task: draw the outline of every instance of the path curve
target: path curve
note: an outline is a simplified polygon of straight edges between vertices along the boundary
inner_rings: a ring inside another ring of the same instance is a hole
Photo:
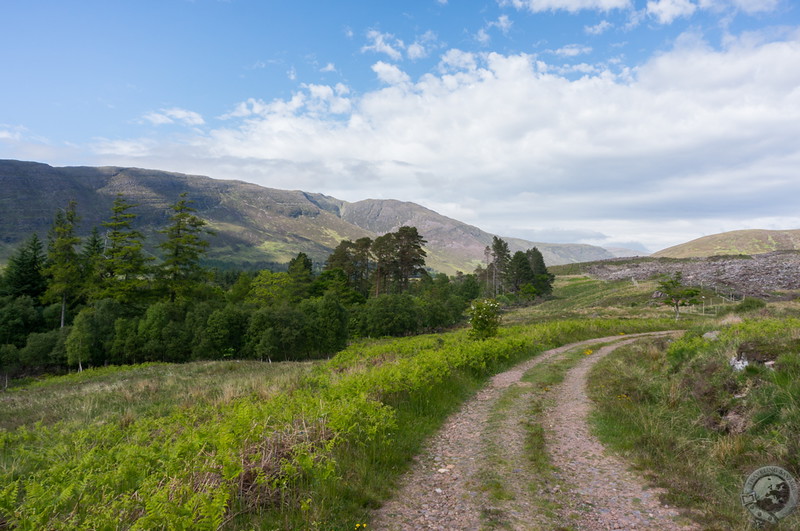
[[[524,386],[520,379],[529,370],[539,364],[558,357],[571,350],[601,343],[616,342],[581,360],[580,364],[569,372],[563,383],[554,389],[556,406],[545,412],[546,441],[553,463],[559,470],[554,474],[565,485],[578,485],[574,491],[560,485],[545,486],[546,496],[558,496],[562,507],[554,519],[563,521],[564,529],[606,530],[629,529],[697,529],[676,524],[677,511],[659,504],[655,490],[648,490],[644,482],[628,470],[625,463],[604,453],[603,448],[589,432],[586,419],[590,404],[584,390],[587,375],[591,366],[613,350],[638,338],[671,334],[675,332],[658,332],[598,338],[566,345],[545,352],[493,377],[488,384],[446,421],[438,433],[430,439],[410,470],[402,479],[396,495],[373,513],[371,528],[387,530],[425,529],[442,530],[483,530],[495,515],[503,515],[503,527],[515,529],[553,529],[554,515],[544,516],[534,504],[529,503],[531,492],[523,492],[519,486],[528,483],[523,467],[513,468],[514,459],[524,459],[524,428],[519,417],[510,416],[512,423],[507,422],[495,433],[487,434],[485,430],[493,406],[506,389],[514,385]],[[500,437],[499,459],[509,467],[504,473],[521,475],[508,482],[513,487],[508,500],[492,500],[480,489],[485,481],[487,440]]]

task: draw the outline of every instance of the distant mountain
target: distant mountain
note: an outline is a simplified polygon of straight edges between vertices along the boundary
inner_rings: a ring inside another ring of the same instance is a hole
[[[0,258],[7,257],[17,244],[35,232],[45,239],[56,209],[65,207],[69,200],[76,199],[81,219],[80,232],[85,235],[108,218],[114,198],[121,192],[129,202],[136,203],[137,227],[153,246],[160,239],[158,231],[165,226],[171,213],[169,207],[185,191],[197,212],[217,234],[211,240],[209,260],[242,266],[287,262],[299,252],[304,252],[317,262],[323,262],[340,240],[372,237],[394,231],[402,225],[415,226],[427,241],[428,265],[438,271],[452,274],[459,270],[470,273],[484,258],[484,248],[492,242],[492,235],[472,226],[444,216],[417,204],[392,200],[367,200],[351,203],[320,194],[273,189],[239,181],[214,180],[208,177],[134,168],[106,167],[52,167],[42,163],[0,160]],[[599,247],[576,244],[546,244],[504,237],[513,251],[538,247],[549,265],[611,258],[611,253]]]
[[[744,254],[749,255],[761,254],[774,251],[795,250],[800,250],[800,230],[739,230],[706,236],[656,252],[651,256],[658,257],[681,258]]]

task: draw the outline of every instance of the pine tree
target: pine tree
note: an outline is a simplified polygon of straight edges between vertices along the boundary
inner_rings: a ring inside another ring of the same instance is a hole
[[[104,240],[96,226],[94,226],[87,240],[83,244],[80,255],[82,274],[84,281],[84,289],[86,294],[89,295],[99,290],[102,282],[101,264],[105,247]]]
[[[291,284],[292,298],[295,300],[300,300],[307,297],[313,281],[313,264],[310,258],[306,254],[301,252],[289,262],[287,271],[290,278]]]
[[[166,235],[166,240],[159,245],[164,254],[164,259],[159,268],[160,275],[165,285],[171,301],[190,292],[205,276],[205,272],[201,266],[200,261],[209,244],[202,236],[214,234],[205,227],[206,222],[193,213],[197,211],[189,206],[192,201],[186,199],[187,193],[180,194],[180,199],[171,207],[174,212],[170,219],[171,224],[168,228],[159,232]]]
[[[426,242],[415,227],[404,226],[399,228],[395,234],[396,258],[397,265],[396,272],[397,277],[396,279],[399,291],[404,291],[408,287],[410,279],[414,276],[424,271],[426,253],[423,248]]]
[[[506,276],[508,288],[512,293],[518,293],[526,285],[535,288],[535,276],[525,252],[517,251],[510,260],[507,269]]]
[[[147,281],[148,268],[147,264],[152,258],[145,256],[143,249],[143,235],[131,227],[137,214],[129,213],[130,209],[139,205],[128,203],[121,194],[118,194],[112,207],[112,214],[110,221],[101,223],[107,230],[107,243],[104,247],[103,258],[99,260],[101,282],[94,299],[110,298],[125,303],[132,303],[142,298]],[[89,242],[93,249],[87,252],[96,252],[98,243],[96,239]]]
[[[509,264],[511,257],[510,251],[507,242],[494,235],[492,243],[492,283],[494,290],[494,296],[496,296],[504,291],[508,264]]]
[[[43,245],[37,234],[33,234],[29,239],[24,242],[10,258],[4,273],[1,293],[15,297],[27,296],[37,300],[46,290],[46,280],[42,272],[46,257],[43,251]]]
[[[80,243],[80,239],[74,234],[79,218],[76,212],[76,201],[70,201],[67,208],[56,212],[54,222],[49,234],[47,262],[44,272],[50,279],[47,289],[43,296],[43,301],[60,301],[61,305],[60,327],[64,328],[68,299],[74,296],[79,290],[81,283],[81,274],[78,257],[75,247]]]
[[[535,278],[534,284],[537,294],[544,296],[552,294],[552,286],[555,276],[547,270],[542,254],[536,247],[525,251]]]

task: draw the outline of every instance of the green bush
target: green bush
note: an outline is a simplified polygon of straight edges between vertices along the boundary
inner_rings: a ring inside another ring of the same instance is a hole
[[[501,319],[500,314],[500,304],[495,299],[482,299],[473,302],[468,311],[471,326],[470,335],[476,339],[485,339],[496,336],[499,328]]]
[[[735,306],[734,312],[738,314],[749,312],[762,309],[766,307],[766,302],[760,299],[751,297],[745,297],[740,303]]]

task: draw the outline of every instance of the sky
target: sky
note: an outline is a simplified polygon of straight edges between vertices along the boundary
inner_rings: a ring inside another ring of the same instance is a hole
[[[0,6],[0,158],[37,161],[57,166],[133,166],[247,181],[269,187],[321,193],[351,202],[369,198],[412,201],[495,234],[541,242],[624,246],[650,252],[706,235],[738,229],[799,229],[800,221],[800,3],[796,0],[290,0],[28,0]]]

